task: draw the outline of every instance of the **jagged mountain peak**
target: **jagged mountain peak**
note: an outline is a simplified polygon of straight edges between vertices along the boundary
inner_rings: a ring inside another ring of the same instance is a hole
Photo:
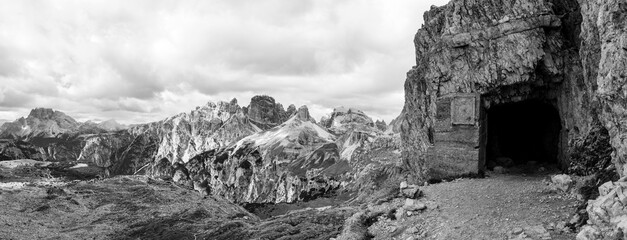
[[[34,137],[55,137],[65,133],[72,132],[78,129],[80,125],[76,120],[62,112],[54,110],[50,108],[34,108],[26,118],[22,117],[12,122],[7,122],[0,127],[0,138],[12,138],[24,140],[30,139]]]
[[[353,129],[360,129],[364,131],[376,131],[375,124],[373,120],[362,111],[359,109],[341,106],[334,108],[332,113],[327,116],[322,118],[320,124],[334,132],[340,134],[344,133]]]
[[[284,108],[283,105],[275,101],[273,97],[266,95],[257,95],[252,97],[249,105],[245,111],[249,118],[258,126],[263,129],[269,129],[278,125],[286,121],[290,117]]]
[[[51,108],[35,108],[30,111],[30,112],[27,118],[43,120],[64,120],[73,123],[78,123],[76,120],[71,117],[60,111],[55,110]]]
[[[294,117],[295,118],[304,121],[308,121],[316,123],[315,122],[315,120],[311,117],[307,106],[306,105],[300,106],[297,111],[295,112]]]

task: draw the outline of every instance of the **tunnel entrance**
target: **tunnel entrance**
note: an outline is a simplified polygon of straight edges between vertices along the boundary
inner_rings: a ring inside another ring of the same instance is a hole
[[[492,170],[496,166],[501,166],[506,168],[523,165],[554,165],[559,168],[559,141],[561,126],[560,116],[558,110],[549,103],[539,100],[526,100],[526,101],[496,105],[487,110],[482,122],[487,123],[487,127],[483,129],[487,136],[487,142],[485,146],[485,163],[488,170]]]

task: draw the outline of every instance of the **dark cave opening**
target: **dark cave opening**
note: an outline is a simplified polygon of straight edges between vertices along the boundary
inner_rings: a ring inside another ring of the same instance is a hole
[[[538,100],[526,100],[526,101],[496,105],[487,110],[487,125],[486,164],[487,168],[491,170],[496,166],[501,166],[507,168],[514,166],[534,164],[541,165],[558,165],[560,130],[561,132],[561,123],[558,110],[549,103]]]

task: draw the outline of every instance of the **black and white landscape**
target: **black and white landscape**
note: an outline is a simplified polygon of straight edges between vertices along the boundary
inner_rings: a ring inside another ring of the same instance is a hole
[[[0,239],[552,239],[627,239],[627,4],[618,0],[589,0],[313,1],[89,1],[74,2],[22,1],[0,3]]]

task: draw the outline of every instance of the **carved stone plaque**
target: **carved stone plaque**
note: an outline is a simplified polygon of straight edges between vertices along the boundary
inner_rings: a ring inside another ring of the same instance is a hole
[[[475,96],[463,95],[465,96],[456,96],[452,99],[451,104],[451,120],[453,125],[475,125],[476,121],[476,100]]]

